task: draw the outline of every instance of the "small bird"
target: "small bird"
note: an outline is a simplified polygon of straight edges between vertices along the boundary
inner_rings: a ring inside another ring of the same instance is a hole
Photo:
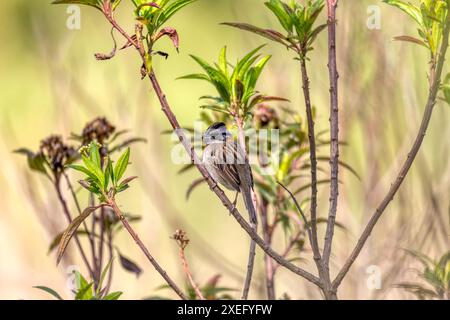
[[[215,183],[219,183],[230,190],[236,191],[236,196],[233,204],[236,205],[238,194],[242,193],[245,205],[250,217],[250,222],[256,226],[257,220],[256,213],[252,198],[253,184],[253,178],[251,169],[246,154],[237,142],[233,139],[232,135],[227,129],[225,123],[219,122],[211,125],[204,134],[203,138],[206,145],[203,154],[203,163],[206,169]]]

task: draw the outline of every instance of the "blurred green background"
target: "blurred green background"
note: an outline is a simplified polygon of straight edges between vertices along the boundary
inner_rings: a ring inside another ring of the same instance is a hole
[[[160,134],[169,127],[147,82],[139,80],[139,59],[132,50],[121,51],[113,60],[100,62],[94,59],[94,52],[109,52],[112,45],[108,26],[98,11],[82,7],[81,30],[67,30],[66,25],[66,6],[51,6],[48,0],[7,0],[2,2],[0,17],[2,47],[0,51],[0,153],[2,161],[0,173],[1,202],[0,225],[0,299],[36,299],[49,297],[31,286],[47,285],[68,296],[66,265],[80,263],[74,249],[71,262],[55,267],[55,257],[46,253],[53,234],[64,228],[66,222],[46,180],[41,176],[29,172],[22,157],[11,152],[18,147],[38,148],[40,139],[52,133],[68,136],[72,132],[80,132],[86,122],[97,116],[105,116],[119,128],[130,128],[133,134],[148,139],[148,143],[133,146],[131,173],[141,177],[127,193],[117,199],[127,211],[145,216],[136,227],[149,249],[179,284],[185,281],[177,255],[177,246],[170,238],[176,228],[186,229],[191,240],[187,253],[194,276],[200,284],[217,274],[222,274],[220,284],[240,289],[246,266],[248,239],[234,220],[205,186],[195,190],[189,202],[185,200],[185,192],[191,181],[199,175],[194,171],[181,176],[176,173],[181,167],[170,162],[171,136]],[[392,36],[416,33],[413,22],[400,12],[377,1],[363,0],[355,1],[341,0],[338,10],[338,65],[340,76],[341,138],[348,143],[342,148],[341,157],[361,175],[361,181],[342,169],[338,221],[346,226],[346,231],[337,230],[332,259],[333,274],[341,266],[375,207],[384,195],[404,158],[417,131],[426,97],[428,60],[425,50],[407,43],[392,42]],[[412,269],[417,264],[405,255],[402,248],[418,250],[436,258],[449,248],[450,132],[449,125],[450,107],[438,102],[423,147],[410,174],[373,233],[368,243],[340,289],[340,298],[375,299],[410,298],[414,296],[393,287],[396,282],[418,280]],[[168,40],[160,41],[160,49],[171,53],[167,61],[157,58],[154,66],[175,113],[182,124],[188,126],[199,116],[198,97],[213,91],[203,82],[174,80],[179,76],[199,70],[188,54],[193,53],[213,62],[223,44],[227,45],[230,55],[234,59],[265,41],[261,38],[220,25],[224,21],[245,21],[256,25],[278,28],[275,20],[258,0],[200,0],[180,12],[169,24],[177,29],[180,35],[180,54],[176,54]],[[286,49],[270,44],[262,50],[273,55],[258,87],[264,92],[289,98],[293,107],[304,111],[300,89],[298,63]],[[145,272],[138,278],[117,268],[112,289],[124,291],[123,299],[144,298],[156,293],[173,297],[169,291],[155,291],[163,282],[143,257],[127,233],[121,233],[118,243],[124,253],[140,263]],[[318,131],[328,126],[328,81],[326,37],[324,32],[319,38],[309,64],[312,98],[317,110]],[[286,293],[293,299],[316,299],[321,297],[317,289],[288,271],[282,270],[277,274],[277,297]],[[263,298],[265,293],[262,255],[259,250],[252,298]],[[379,267],[382,275],[382,289],[373,291],[367,287],[368,269],[372,265]],[[379,6],[381,14],[381,30],[369,30],[366,25],[369,5]],[[117,15],[122,23],[132,29],[131,1],[124,0]],[[323,216],[328,209],[328,188],[322,184],[319,189],[319,210]],[[304,252],[302,266],[316,272],[309,252]],[[280,234],[274,247],[282,252],[284,243]],[[323,13],[319,19],[326,21]]]

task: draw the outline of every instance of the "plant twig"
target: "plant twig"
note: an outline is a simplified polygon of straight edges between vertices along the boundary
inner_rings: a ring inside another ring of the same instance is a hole
[[[326,269],[327,273],[329,273],[329,264],[336,217],[338,200],[338,190],[339,184],[338,180],[339,160],[339,124],[338,101],[338,77],[336,57],[336,16],[337,0],[328,0],[328,55],[329,53],[328,62],[330,85],[330,166],[331,170],[330,195],[330,204],[323,253],[323,264]]]
[[[275,282],[274,284],[275,267],[272,259],[265,253],[264,256],[266,285],[267,295],[268,300],[275,300]],[[260,211],[261,215],[261,221],[263,236],[264,241],[270,245],[271,245],[271,227],[268,221],[268,204],[265,199],[261,199]]]
[[[140,239],[138,235],[130,225],[118,207],[114,199],[110,198],[107,203],[113,210],[117,217],[142,251],[149,261],[160,275],[162,276],[167,283],[175,292],[182,300],[187,300],[186,296],[170,277],[169,277],[167,273],[157,262]]]
[[[186,275],[193,289],[197,296],[200,300],[206,300],[198,286],[194,280],[191,272],[190,271],[189,267],[184,251],[187,246],[189,242],[189,240],[186,235],[186,233],[182,230],[176,230],[175,234],[174,234],[173,238],[177,243],[178,244],[180,249],[179,252],[180,259],[183,267],[184,272]]]
[[[316,147],[315,137],[314,122],[310,96],[309,79],[306,66],[306,52],[302,52],[300,58],[301,68],[302,86],[306,110],[308,129],[309,148],[311,167],[311,204],[310,208],[311,220],[311,245],[315,262],[319,271],[322,270],[321,261],[321,256],[319,248],[317,233],[317,218],[316,214],[317,210],[317,170]]]
[[[436,97],[440,87],[441,78],[447,50],[449,42],[450,24],[450,13],[447,13],[443,34],[443,38],[442,43],[438,57],[437,64],[433,61],[431,62],[430,73],[430,84],[429,93],[420,127],[417,135],[404,163],[386,195],[383,199],[380,204],[371,217],[356,244],[352,252],[339,272],[332,284],[332,289],[336,291],[339,286],[361,251],[375,226],[385,210],[396,194],[410,169],[419,151],[426,133],[432,114],[436,101]]]
[[[254,267],[254,263],[256,251],[256,244],[254,240],[250,240],[250,245],[248,259],[246,276],[244,281],[244,285],[241,300],[247,300],[251,284],[253,271]],[[237,114],[235,119],[238,129],[238,140],[241,147],[244,152],[245,156],[248,157],[246,148],[244,127],[243,124],[243,120]],[[249,211],[249,218],[253,229],[257,234],[257,220],[252,218],[252,215]],[[251,194],[253,206],[253,209],[256,215],[256,210],[257,206],[255,194],[251,187]]]
[[[339,121],[338,98],[338,76],[336,57],[336,11],[338,0],[327,0],[327,5],[328,17],[327,21],[328,35],[328,63],[330,87],[330,176],[330,187],[329,208],[322,260],[322,265],[325,270],[326,282],[326,286],[325,295],[327,299],[337,299],[336,292],[331,289],[331,281],[329,267],[329,261],[331,253],[332,243],[334,233],[337,210],[339,189],[339,182],[338,178],[339,170]]]

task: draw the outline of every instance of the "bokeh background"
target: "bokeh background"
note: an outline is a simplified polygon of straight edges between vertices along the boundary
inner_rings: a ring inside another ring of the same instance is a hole
[[[195,190],[189,202],[185,200],[185,190],[198,173],[176,174],[181,167],[172,163],[170,157],[172,143],[170,137],[161,133],[169,127],[147,82],[139,80],[139,61],[133,50],[123,51],[110,61],[96,62],[93,52],[109,52],[111,48],[110,28],[97,11],[82,7],[81,30],[67,30],[66,6],[50,6],[48,0],[4,0],[0,12],[0,33],[2,44],[0,52],[0,189],[0,299],[45,299],[50,297],[31,287],[45,284],[68,297],[66,264],[56,267],[54,254],[47,255],[48,246],[54,234],[64,228],[65,220],[45,178],[28,170],[24,158],[11,152],[21,146],[38,149],[40,139],[52,133],[68,136],[72,132],[80,132],[85,123],[97,116],[105,116],[119,128],[129,128],[134,135],[147,138],[149,142],[133,146],[131,173],[141,177],[125,195],[119,197],[120,204],[130,212],[142,214],[144,219],[135,227],[151,251],[179,284],[185,281],[177,255],[177,246],[170,238],[176,228],[186,229],[191,240],[187,253],[194,276],[200,284],[217,274],[222,274],[220,284],[240,289],[246,266],[248,239],[234,220],[205,186]],[[407,43],[392,42],[392,36],[416,33],[413,22],[400,12],[375,0],[341,0],[338,11],[338,64],[340,75],[341,138],[348,143],[341,150],[342,159],[354,167],[362,179],[342,170],[340,200],[337,219],[347,230],[337,230],[332,259],[332,272],[336,272],[352,248],[365,223],[385,193],[407,153],[417,130],[427,95],[427,51]],[[340,289],[340,299],[405,299],[414,297],[393,285],[402,281],[420,281],[413,269],[418,263],[404,254],[404,248],[417,250],[438,259],[449,247],[450,135],[448,105],[438,102],[424,144],[411,172],[370,238],[365,248]],[[220,25],[224,21],[245,21],[257,25],[277,28],[276,21],[258,0],[200,0],[185,9],[169,22],[180,32],[181,50],[177,55],[168,41],[160,41],[160,48],[172,54],[168,60],[156,59],[155,68],[174,111],[182,124],[189,125],[199,117],[198,97],[213,90],[203,82],[174,80],[182,75],[199,70],[187,54],[192,53],[213,61],[223,45],[227,45],[231,56],[235,58],[263,43],[264,39]],[[303,108],[299,82],[298,64],[287,51],[270,43],[262,51],[274,55],[263,75],[259,86],[262,91],[289,98],[293,108]],[[123,299],[139,299],[157,294],[174,297],[169,291],[154,291],[163,283],[125,232],[117,240],[123,252],[141,265],[145,271],[139,278],[116,267],[112,290],[124,291]],[[317,126],[323,130],[328,124],[328,85],[326,32],[319,37],[309,65],[313,103],[317,108]],[[284,269],[277,276],[277,298],[286,293],[293,299],[320,299],[320,291]],[[263,255],[259,252],[251,298],[264,298]],[[369,30],[366,25],[369,5],[378,5],[381,11],[381,30]],[[368,266],[380,267],[382,278],[382,289],[372,290],[367,287]],[[132,26],[130,1],[124,0],[119,10],[119,20],[125,25]],[[319,189],[319,209],[322,216],[328,209],[328,188],[322,184]],[[310,252],[305,252],[302,267],[315,272]],[[281,234],[274,247],[281,251],[284,243]],[[80,264],[74,249],[69,264]],[[323,13],[319,19],[326,21]]]

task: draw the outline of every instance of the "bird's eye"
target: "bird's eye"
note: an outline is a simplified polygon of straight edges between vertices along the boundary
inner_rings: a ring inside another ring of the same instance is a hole
[[[210,137],[214,140],[215,140],[215,136]]]
[[[226,135],[226,132],[223,132],[222,135],[224,137],[226,137],[227,133]]]

